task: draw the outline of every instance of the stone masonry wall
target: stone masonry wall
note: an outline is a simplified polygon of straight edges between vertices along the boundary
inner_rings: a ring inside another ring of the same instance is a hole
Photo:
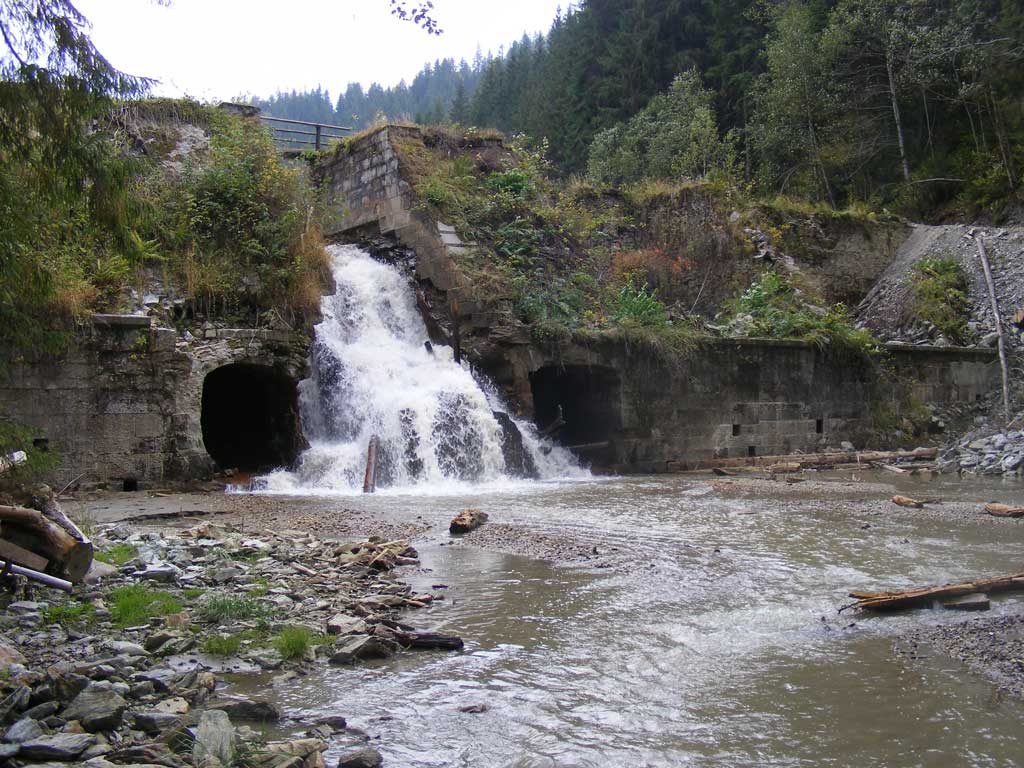
[[[81,334],[62,357],[50,359],[9,359],[0,366],[0,416],[34,427],[49,439],[50,448],[60,454],[61,464],[51,483],[62,484],[73,481],[118,483],[126,479],[152,483],[209,478],[215,467],[204,449],[200,420],[203,380],[208,372],[228,363],[245,362],[274,367],[297,381],[306,375],[308,340],[305,335],[262,329],[206,329],[200,339],[185,340],[172,329],[150,327],[150,318],[130,316],[98,316],[93,328]]]

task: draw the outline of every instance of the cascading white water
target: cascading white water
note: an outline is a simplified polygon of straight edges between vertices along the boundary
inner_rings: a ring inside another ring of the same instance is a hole
[[[330,246],[336,293],[322,300],[323,322],[317,326],[312,358],[313,377],[300,384],[300,403],[305,432],[310,443],[295,472],[279,471],[268,475],[261,483],[263,490],[283,492],[359,492],[362,486],[370,437],[378,435],[378,486],[397,488],[432,488],[464,483],[485,483],[510,479],[502,444],[507,437],[494,412],[505,410],[493,393],[486,393],[466,366],[455,363],[450,347],[425,345],[428,335],[410,284],[397,268],[378,262],[357,246]],[[542,443],[532,426],[513,421],[520,431],[527,464],[543,479],[583,474],[569,451]]]

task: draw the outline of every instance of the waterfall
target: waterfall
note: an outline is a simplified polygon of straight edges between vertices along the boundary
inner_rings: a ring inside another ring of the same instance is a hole
[[[527,476],[551,478],[582,474],[570,452],[541,440],[533,426],[514,420],[500,401],[489,382],[477,379],[467,365],[455,363],[451,347],[425,344],[429,337],[408,279],[394,266],[375,261],[367,252],[353,245],[329,246],[337,292],[322,299],[322,322],[316,326],[312,357],[312,377],[299,384],[300,408],[309,447],[301,456],[295,471],[278,470],[262,479],[262,490],[282,492],[361,492],[369,441],[377,435],[377,486],[383,488],[435,490],[454,485],[489,483]]]

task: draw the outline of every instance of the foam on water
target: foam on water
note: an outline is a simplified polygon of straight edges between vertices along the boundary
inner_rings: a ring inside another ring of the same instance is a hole
[[[322,300],[322,322],[317,326],[312,355],[313,377],[300,383],[300,405],[305,432],[310,443],[295,471],[276,471],[259,481],[259,490],[274,493],[360,493],[370,438],[378,435],[378,488],[393,493],[457,493],[483,486],[505,489],[520,481],[507,472],[503,448],[503,431],[493,412],[508,412],[488,382],[454,361],[452,348],[436,345],[431,351],[423,344],[429,337],[409,282],[396,267],[378,262],[356,245],[330,246],[336,292]],[[513,419],[541,479],[589,477],[569,452],[540,439],[534,426]]]

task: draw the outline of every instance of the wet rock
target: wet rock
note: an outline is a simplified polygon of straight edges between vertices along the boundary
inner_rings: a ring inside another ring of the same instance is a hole
[[[188,701],[182,697],[174,697],[158,702],[151,710],[161,714],[172,714],[178,716],[187,714],[191,708]]]
[[[18,615],[37,614],[42,610],[47,607],[45,603],[41,603],[32,601],[17,601],[8,605],[7,610],[10,614]]]
[[[31,696],[31,689],[25,685],[20,685],[0,703],[0,722],[7,721],[14,714],[22,711],[28,706]]]
[[[459,711],[465,713],[477,714],[487,712],[491,707],[485,703],[477,703],[459,707]]]
[[[214,758],[224,765],[231,765],[235,756],[235,732],[228,715],[224,712],[219,710],[208,710],[201,715],[195,735],[195,741],[193,747],[193,757],[198,765],[202,765],[210,758]]]
[[[242,698],[238,698],[233,700],[212,702],[207,706],[211,709],[217,709],[226,712],[232,720],[241,720],[265,722],[275,722],[281,719],[281,710],[273,703]]]
[[[132,718],[136,729],[141,730],[151,735],[162,732],[183,722],[181,716],[172,713],[153,711],[147,712],[138,712],[132,713]]]
[[[450,523],[450,533],[455,534],[467,533],[477,528],[485,522],[488,518],[488,514],[478,509],[466,509],[461,512],[452,519]]]
[[[106,649],[113,653],[118,655],[135,656],[148,656],[149,652],[141,646],[135,643],[124,641],[116,641],[110,640],[105,645]]]
[[[99,560],[94,559],[91,564],[89,569],[84,578],[85,583],[91,585],[96,584],[105,579],[114,576],[118,574],[118,568],[112,565]]]
[[[341,756],[336,768],[378,768],[383,765],[383,759],[380,753],[376,749],[370,748],[366,748],[347,753]]]
[[[353,663],[357,660],[362,660],[380,658],[386,658],[394,654],[397,647],[394,642],[382,638],[371,636],[360,636],[352,639],[345,643],[330,656],[330,663],[335,664]]]
[[[15,757],[20,751],[20,744],[0,744],[0,761],[7,760],[10,758]]]
[[[96,736],[89,734],[60,733],[49,736],[42,736],[22,743],[18,757],[40,760],[70,761],[75,759],[96,743]]]
[[[337,614],[327,621],[326,628],[328,634],[337,635],[342,635],[362,633],[367,631],[368,627],[366,621],[358,617],[345,614]]]
[[[114,730],[121,725],[127,705],[126,701],[114,691],[109,684],[91,683],[81,692],[61,714],[66,721],[77,720],[89,732]]]
[[[3,737],[5,741],[20,743],[32,740],[45,734],[43,729],[36,720],[26,717],[18,721],[5,732]]]
[[[4,670],[8,668],[13,664],[23,664],[27,661],[24,655],[12,645],[6,642],[0,641],[0,670]]]

